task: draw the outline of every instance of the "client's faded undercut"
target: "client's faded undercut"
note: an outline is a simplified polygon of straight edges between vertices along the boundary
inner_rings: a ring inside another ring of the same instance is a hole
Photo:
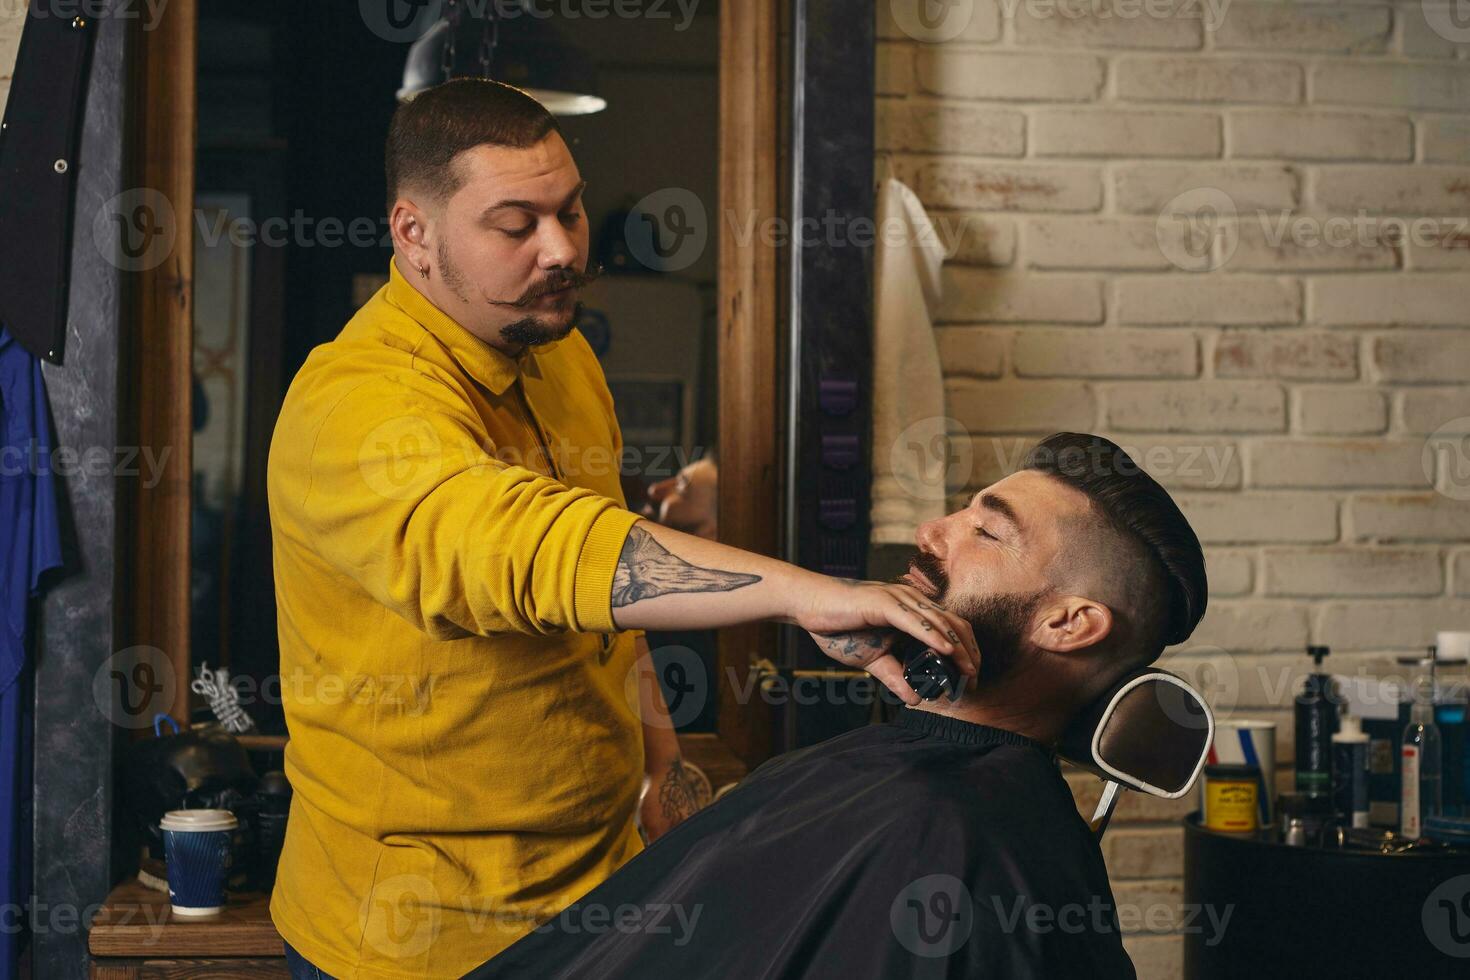
[[[1194,531],[1169,494],[1120,447],[1102,436],[1064,432],[1049,436],[1029,452],[1020,468],[1045,473],[1083,494],[1091,505],[1085,516],[1074,519],[1065,532],[1080,545],[1066,550],[1067,574],[1112,594],[1098,595],[1124,623],[1120,646],[1129,652],[1129,667],[1154,662],[1165,647],[1185,641],[1204,614],[1207,600],[1207,581],[1202,550]]]

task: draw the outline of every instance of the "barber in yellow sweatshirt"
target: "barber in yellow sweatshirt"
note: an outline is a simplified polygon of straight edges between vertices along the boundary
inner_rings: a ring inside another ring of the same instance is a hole
[[[801,625],[845,665],[865,668],[910,704],[918,702],[888,650],[897,629],[918,637],[974,675],[980,657],[968,625],[907,586],[837,580],[643,521],[625,509],[618,478],[621,437],[601,368],[574,324],[577,289],[587,281],[588,231],[581,204],[583,181],[551,115],[524,92],[487,80],[456,80],[430,90],[396,110],[386,149],[388,203],[394,251],[389,280],[332,341],[313,350],[289,389],[272,439],[268,477],[287,745],[284,767],[295,792],[270,911],[298,975],[350,978],[459,977],[589,891],[641,848],[634,822],[642,777],[653,781],[640,816],[654,837],[684,817],[683,767],[639,630],[719,627],[765,619]]]

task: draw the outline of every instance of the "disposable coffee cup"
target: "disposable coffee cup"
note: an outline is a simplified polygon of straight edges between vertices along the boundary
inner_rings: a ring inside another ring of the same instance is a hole
[[[1470,632],[1462,631],[1439,631],[1436,636],[1437,658],[1444,660],[1470,660]]]
[[[164,843],[170,899],[173,911],[178,916],[205,916],[220,913],[225,905],[225,881],[230,864],[233,835],[239,821],[230,811],[219,809],[187,809],[167,812],[160,822]]]

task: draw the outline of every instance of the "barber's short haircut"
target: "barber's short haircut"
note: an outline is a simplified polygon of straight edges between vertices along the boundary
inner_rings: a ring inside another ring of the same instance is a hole
[[[405,187],[431,192],[439,201],[449,197],[460,187],[460,178],[450,163],[461,152],[484,144],[521,149],[533,146],[552,132],[560,132],[557,122],[545,106],[525,92],[507,84],[483,78],[459,78],[429,88],[397,108],[390,124],[385,153],[388,213]]]
[[[1088,497],[1114,532],[1140,548],[1161,584],[1163,601],[1152,605],[1157,618],[1150,635],[1141,638],[1150,663],[1166,646],[1186,641],[1205,612],[1208,588],[1203,553],[1196,534],[1168,493],[1123,450],[1108,439],[1095,435],[1064,432],[1050,435],[1030,451],[1020,467],[1049,474]]]

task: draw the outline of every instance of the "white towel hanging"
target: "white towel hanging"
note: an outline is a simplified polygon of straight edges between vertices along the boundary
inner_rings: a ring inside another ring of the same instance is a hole
[[[871,512],[873,544],[912,544],[918,524],[944,515],[946,498],[945,475],[949,454],[943,379],[932,319],[939,304],[945,246],[914,192],[899,181],[888,177],[880,185],[878,199],[878,235],[874,266],[874,421],[872,505]]]

